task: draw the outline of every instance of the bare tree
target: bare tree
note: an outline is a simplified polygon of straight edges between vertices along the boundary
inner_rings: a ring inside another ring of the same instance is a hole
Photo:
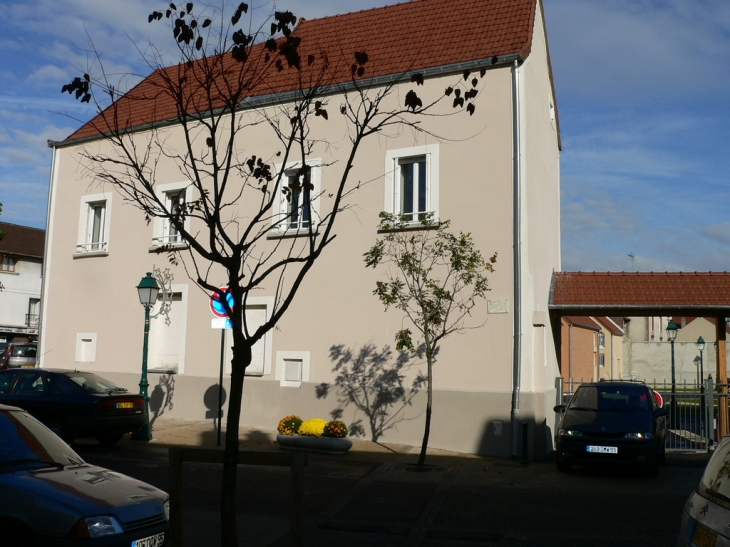
[[[433,395],[433,365],[440,341],[450,334],[472,328],[466,322],[478,299],[483,298],[488,290],[487,272],[493,273],[496,253],[487,262],[474,246],[471,235],[461,232],[454,234],[449,231],[449,221],[434,221],[428,213],[420,219],[420,230],[413,230],[413,223],[393,214],[381,213],[380,229],[387,233],[365,254],[366,266],[375,268],[382,264],[386,265],[386,281],[378,281],[374,293],[387,308],[392,306],[404,312],[423,339],[427,364],[427,404],[423,439],[417,467],[423,469],[430,431]],[[413,334],[409,327],[396,332],[396,348],[414,351]]]
[[[404,73],[376,86],[368,80],[368,53],[307,47],[294,31],[297,19],[291,12],[275,12],[269,21],[271,27],[254,30],[241,22],[249,7],[242,2],[231,17],[198,15],[191,3],[150,13],[148,22],[168,22],[181,61],[176,66],[164,66],[160,53],[152,46],[142,55],[154,72],[127,93],[121,94],[104,72],[100,55],[94,51],[97,75],[83,74],[62,88],[79,100],[95,105],[99,114],[71,138],[89,136],[92,140],[79,149],[83,163],[95,180],[112,185],[124,200],[141,210],[148,222],[159,218],[170,225],[185,246],[163,245],[158,249],[184,268],[191,280],[209,295],[219,290],[222,269],[234,306],[221,299],[232,325],[233,349],[221,500],[221,540],[225,547],[237,545],[235,498],[239,425],[245,372],[252,360],[252,346],[276,325],[289,308],[316,261],[335,238],[334,223],[358,185],[348,184],[356,157],[364,140],[385,130],[406,127],[423,132],[418,120],[454,92],[456,99],[446,105],[450,112],[473,111],[477,80],[466,81],[468,72],[432,102],[423,102],[414,89],[425,82],[422,74]],[[327,120],[335,114],[345,118],[348,141],[337,182],[315,194],[308,157],[316,146],[328,146],[326,136],[312,131],[313,120]],[[158,174],[173,165],[189,183],[195,198],[168,201],[156,191]],[[261,287],[276,292],[270,317],[258,328],[250,328],[244,312],[249,296]],[[264,132],[274,136],[279,148],[259,150]],[[272,233],[295,226],[297,238],[268,238]],[[296,164],[296,172],[276,170],[274,164]],[[138,112],[148,112],[156,121],[138,119]],[[284,215],[279,208],[282,198],[289,204]],[[333,113],[329,106],[337,99],[341,101]],[[411,88],[398,100],[404,85]],[[344,64],[348,78],[341,78]],[[98,146],[98,138],[110,146]],[[319,198],[320,208],[311,206]]]

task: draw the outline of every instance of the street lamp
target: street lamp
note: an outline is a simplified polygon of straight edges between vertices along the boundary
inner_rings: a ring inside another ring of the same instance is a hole
[[[675,360],[674,344],[678,331],[680,327],[671,319],[666,328],[667,334],[667,338],[669,339],[671,346],[671,393],[670,420],[671,427],[674,428],[676,424],[676,399]]]
[[[140,303],[144,306],[145,312],[144,335],[142,367],[142,374],[140,384],[140,395],[144,396],[145,416],[145,425],[138,431],[132,433],[131,437],[135,440],[148,441],[152,439],[151,430],[149,420],[149,404],[147,370],[148,339],[149,335],[150,315],[150,310],[156,303],[159,290],[159,286],[157,282],[150,272],[147,272],[145,277],[142,279],[137,287]]]
[[[702,418],[705,412],[705,401],[704,390],[705,392],[704,384],[705,380],[704,376],[703,363],[703,351],[705,347],[705,343],[704,339],[700,336],[696,343],[698,349],[700,353],[700,383],[701,399],[700,414],[701,422],[703,421]]]

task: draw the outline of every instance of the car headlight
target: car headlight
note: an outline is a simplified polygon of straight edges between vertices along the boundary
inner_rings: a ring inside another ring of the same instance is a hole
[[[582,436],[582,432],[581,431],[566,429],[559,429],[559,436],[570,437],[575,437]]]
[[[82,518],[73,525],[67,536],[70,539],[88,539],[108,536],[120,534],[124,532],[122,525],[114,516],[106,515],[97,516]]]
[[[628,433],[623,436],[628,439],[641,440],[647,440],[652,438],[653,437],[652,433],[648,432],[646,433]]]
[[[170,503],[169,499],[164,502],[163,506],[166,520],[169,521],[170,519]]]

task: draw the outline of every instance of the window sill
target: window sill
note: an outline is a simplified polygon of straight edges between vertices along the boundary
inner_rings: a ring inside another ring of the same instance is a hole
[[[377,232],[379,234],[383,234],[401,232],[407,232],[427,230],[434,230],[438,229],[438,221],[434,221],[434,224],[429,225],[425,225],[418,221],[408,223],[404,226],[399,228],[387,229],[378,229]]]
[[[154,244],[148,249],[149,253],[157,253],[178,250],[184,250],[190,248],[189,244],[185,242],[169,244]]]
[[[273,230],[268,233],[266,238],[267,240],[278,239],[292,238],[299,237],[305,237],[310,235],[314,236],[318,235],[318,231],[316,227],[310,231],[309,229],[290,230],[284,231]]]
[[[73,259],[89,258],[96,257],[104,257],[109,255],[109,251],[89,251],[87,252],[83,252],[81,253],[77,252],[73,254]]]

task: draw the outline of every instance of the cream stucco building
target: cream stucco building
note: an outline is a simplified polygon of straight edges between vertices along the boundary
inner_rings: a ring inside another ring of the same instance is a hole
[[[337,219],[336,237],[308,275],[291,308],[256,347],[244,388],[241,424],[273,428],[283,416],[326,417],[340,406],[344,422],[368,424],[367,416],[350,404],[339,404],[336,364],[348,355],[381,355],[385,366],[396,366],[394,336],[405,320],[397,310],[385,312],[372,292],[380,272],[364,268],[362,254],[376,242],[379,211],[402,212],[396,173],[404,163],[424,171],[425,207],[457,230],[470,232],[484,256],[498,255],[487,299],[474,312],[474,329],[447,338],[441,346],[436,365],[431,447],[506,456],[520,452],[520,424],[528,423],[530,453],[539,459],[551,449],[555,378],[560,375],[547,310],[551,273],[560,270],[560,138],[542,0],[418,0],[405,4],[301,23],[301,32],[377,21],[383,37],[394,35],[404,20],[417,20],[421,9],[435,10],[444,19],[472,19],[486,15],[489,23],[463,36],[440,35],[439,17],[424,17],[422,31],[399,43],[427,75],[423,97],[434,96],[460,78],[466,66],[486,69],[475,115],[435,117],[427,120],[428,134],[395,130],[366,141],[360,151],[349,180],[363,183],[349,196],[351,206]],[[134,391],[140,375],[143,313],[134,289],[146,271],[169,268],[173,276],[169,326],[161,317],[152,321],[149,353],[152,414],[213,421],[221,356],[221,330],[211,328],[210,296],[189,279],[183,266],[168,265],[165,255],[154,252],[162,244],[177,243],[174,231],[162,221],[145,222],[144,214],[124,201],[114,188],[92,178],[84,167],[82,149],[111,150],[94,132],[54,143],[41,343],[42,367],[92,369]],[[344,122],[332,114],[328,122],[315,119],[311,130],[326,135],[331,146],[315,146],[310,156],[313,183],[326,207],[327,187],[340,177],[343,156],[348,150]],[[425,393],[419,391],[409,405],[389,407],[392,418],[379,440],[419,445],[423,430]],[[157,168],[157,191],[168,200],[195,199],[189,184],[168,158],[162,157]],[[249,297],[246,313],[251,322],[264,320],[275,309],[274,286]],[[255,153],[271,155],[278,145],[272,135],[253,130],[240,133],[241,144]],[[415,356],[404,356],[406,383],[426,365]],[[181,130],[173,124],[165,128],[169,148],[183,147]],[[380,37],[363,36],[339,46],[355,51]],[[272,232],[268,239],[270,246],[293,234]],[[241,202],[238,221],[246,223],[247,203]],[[369,47],[371,63],[377,67],[377,47]],[[140,127],[134,137],[143,143],[148,129]],[[331,385],[325,397],[322,384]]]

